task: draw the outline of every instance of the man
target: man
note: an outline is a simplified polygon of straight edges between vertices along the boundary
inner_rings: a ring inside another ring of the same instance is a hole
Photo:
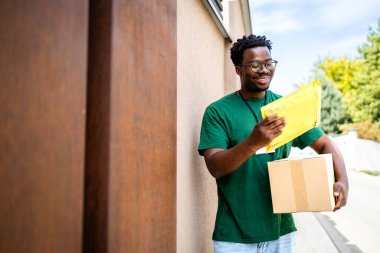
[[[336,199],[335,211],[347,204],[348,182],[343,159],[339,150],[323,132],[320,128],[314,128],[288,143],[276,149],[274,153],[266,153],[261,151],[271,140],[280,135],[286,124],[286,119],[275,116],[262,120],[260,111],[261,107],[281,97],[268,89],[274,74],[277,62],[271,58],[271,41],[264,36],[249,35],[237,40],[231,48],[231,58],[241,82],[241,89],[224,97],[208,106],[203,117],[200,141],[198,149],[199,153],[204,156],[207,167],[212,176],[216,178],[218,195],[218,207],[213,236],[215,253],[222,252],[272,252],[283,253],[294,252],[294,235],[295,227],[292,214],[273,214],[268,173],[267,162],[288,157],[292,145],[302,149],[310,145],[318,154],[331,153],[333,157],[335,180],[333,193]]]

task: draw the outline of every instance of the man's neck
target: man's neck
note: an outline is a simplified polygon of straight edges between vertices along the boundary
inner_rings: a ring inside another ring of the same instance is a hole
[[[239,92],[239,93],[243,98],[248,99],[258,99],[264,97],[266,93],[266,91],[251,92],[246,90],[241,89]]]

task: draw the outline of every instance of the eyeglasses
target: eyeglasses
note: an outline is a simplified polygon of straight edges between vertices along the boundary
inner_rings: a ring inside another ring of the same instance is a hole
[[[238,66],[248,66],[250,67],[252,71],[257,72],[261,71],[263,68],[263,66],[265,66],[267,70],[272,71],[275,69],[278,62],[279,61],[274,60],[270,60],[265,62],[254,61],[248,64],[242,64]]]

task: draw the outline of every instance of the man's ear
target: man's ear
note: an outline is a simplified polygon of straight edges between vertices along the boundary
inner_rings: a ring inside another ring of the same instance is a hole
[[[237,75],[241,76],[242,72],[242,70],[241,66],[235,66],[235,70]]]

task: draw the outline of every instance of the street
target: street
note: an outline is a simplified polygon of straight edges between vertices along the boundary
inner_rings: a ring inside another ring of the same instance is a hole
[[[334,213],[332,212],[321,213],[321,217],[331,221],[330,222],[341,235],[347,240],[346,244],[352,248],[354,253],[358,248],[361,252],[370,253],[376,253],[380,252],[380,180],[380,176],[371,176],[363,173],[349,172],[348,176],[349,176],[350,187],[348,203],[346,207]]]
[[[295,214],[296,221],[298,229],[298,252],[319,252],[328,252],[379,253],[380,249],[380,176],[372,176],[362,173],[348,171],[350,186],[349,196],[347,206],[336,212],[310,213],[305,213]],[[336,246],[331,248],[331,242]],[[322,228],[325,233],[321,233]]]

